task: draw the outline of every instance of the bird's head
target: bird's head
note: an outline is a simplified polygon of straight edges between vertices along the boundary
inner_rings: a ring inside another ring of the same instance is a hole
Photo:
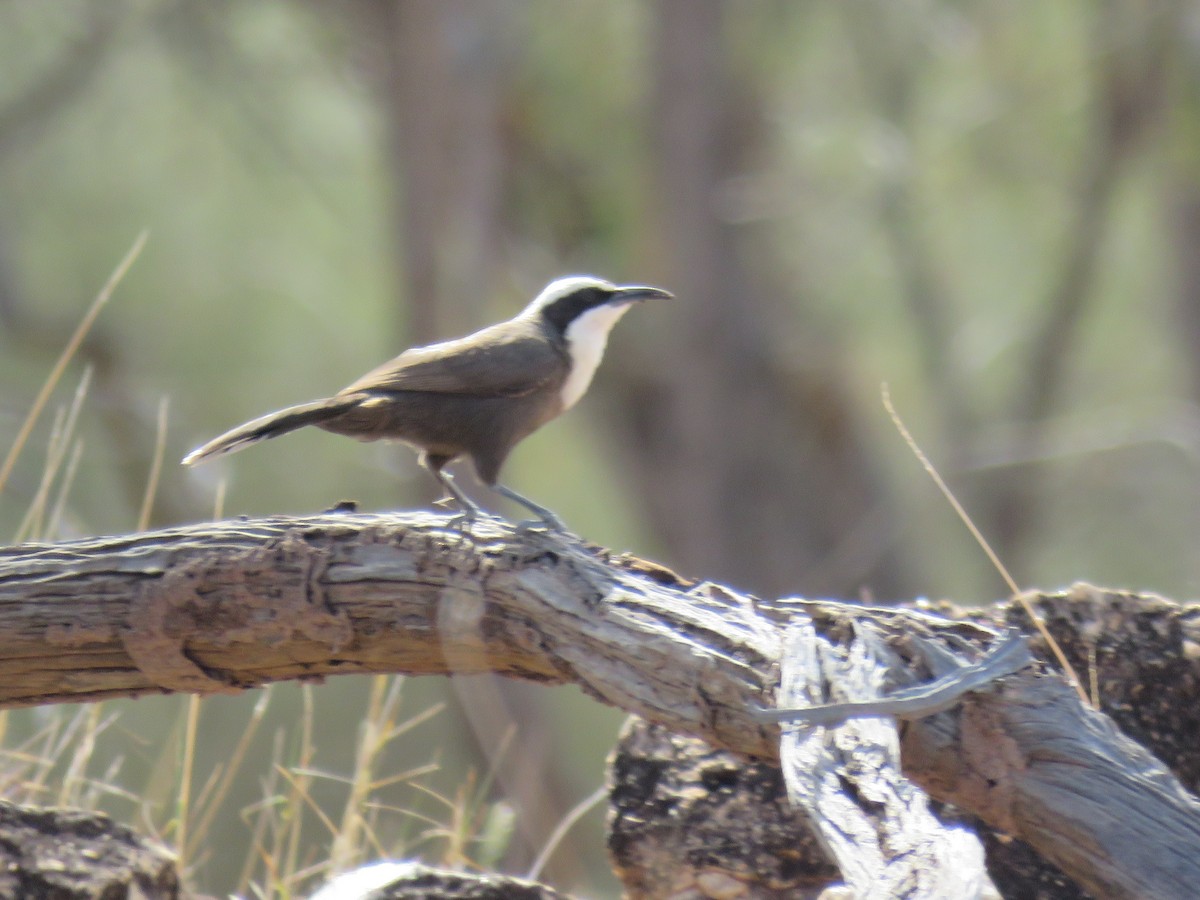
[[[669,292],[649,286],[620,286],[589,276],[573,276],[554,281],[545,288],[521,315],[538,317],[562,339],[571,362],[571,370],[561,392],[563,408],[569,409],[585,392],[602,357],[610,330],[633,303],[649,299],[672,297]]]
[[[668,291],[648,286],[623,286],[590,276],[570,276],[553,281],[530,303],[523,314],[540,317],[571,342],[586,339],[603,341],[612,327],[632,304],[649,299],[664,299],[673,297]]]

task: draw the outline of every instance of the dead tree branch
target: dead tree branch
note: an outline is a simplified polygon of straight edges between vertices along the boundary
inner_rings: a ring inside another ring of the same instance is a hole
[[[931,641],[973,656],[995,637],[995,630],[918,611],[799,600],[761,601],[714,584],[689,582],[655,565],[555,535],[517,532],[496,521],[480,522],[466,535],[446,528],[446,518],[426,514],[323,516],[235,521],[54,545],[28,545],[0,551],[0,707],[177,691],[208,693],[343,673],[463,674],[489,672],[547,683],[576,683],[595,698],[745,757],[779,760],[780,732],[754,718],[752,708],[772,706],[779,683],[786,626],[803,614],[821,636],[846,646],[865,623],[901,662],[890,669],[891,689],[932,677],[919,645]],[[1200,807],[1159,761],[1079,700],[1059,678],[1026,669],[944,713],[901,726],[904,774],[934,795],[1027,842],[1097,897],[1179,897],[1200,879]],[[1196,644],[1191,617],[1178,618],[1179,640]]]

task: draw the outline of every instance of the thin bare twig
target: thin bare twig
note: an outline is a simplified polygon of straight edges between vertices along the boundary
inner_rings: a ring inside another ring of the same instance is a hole
[[[957,498],[916,442],[892,404],[889,388],[886,383],[882,385],[882,402],[899,433],[966,527],[1008,586],[1013,597],[1019,602],[1054,654],[1062,668],[1065,676],[1071,683],[1085,705],[1090,705],[1089,699],[1076,673],[1057,642],[1049,632],[1044,622],[1017,585],[1010,573]]]

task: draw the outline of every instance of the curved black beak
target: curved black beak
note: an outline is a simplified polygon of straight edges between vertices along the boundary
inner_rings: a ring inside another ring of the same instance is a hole
[[[673,299],[673,294],[665,290],[649,286],[620,286],[615,293],[613,299],[619,302],[638,302],[653,299]]]

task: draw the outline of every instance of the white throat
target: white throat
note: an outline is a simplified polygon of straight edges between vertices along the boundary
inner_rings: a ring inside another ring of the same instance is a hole
[[[578,317],[567,328],[564,335],[572,364],[570,373],[563,385],[560,393],[564,411],[571,408],[585,393],[602,358],[609,332],[629,307],[628,302],[614,305],[607,304],[589,310]]]

